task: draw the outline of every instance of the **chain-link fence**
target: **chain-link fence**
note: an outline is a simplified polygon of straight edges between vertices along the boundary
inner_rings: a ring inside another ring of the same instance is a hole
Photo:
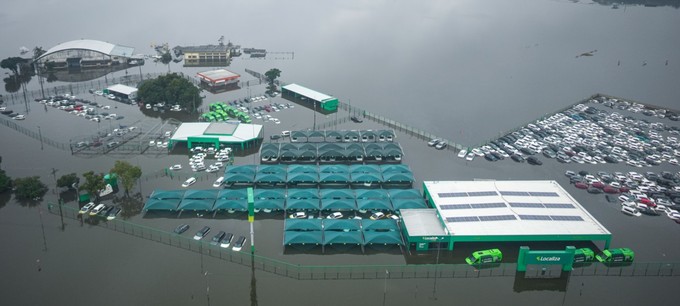
[[[339,265],[317,266],[301,265],[253,254],[247,251],[248,247],[244,245],[244,251],[235,251],[188,237],[119,219],[107,220],[101,217],[78,215],[78,208],[62,205],[61,210],[57,204],[48,204],[48,212],[57,215],[63,214],[64,217],[152,241],[198,253],[208,256],[254,268],[278,275],[300,280],[337,280],[360,279],[401,279],[424,278],[467,278],[490,277],[513,277],[517,275],[517,265],[513,263],[497,263],[478,266],[471,266],[464,264],[423,264],[415,265],[411,264],[389,265]],[[571,272],[571,276],[616,276],[625,277],[648,276],[680,276],[680,263],[629,263],[608,266],[600,263],[592,263],[582,266],[578,266]]]

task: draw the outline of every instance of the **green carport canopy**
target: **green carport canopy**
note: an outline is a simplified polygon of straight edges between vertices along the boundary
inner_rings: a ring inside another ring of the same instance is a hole
[[[324,231],[357,231],[361,230],[361,225],[360,220],[350,219],[323,219],[323,225]]]
[[[180,199],[156,199],[150,198],[145,204],[143,210],[147,211],[148,210],[167,210],[172,211],[177,210],[177,208],[180,202]]]
[[[320,200],[318,199],[294,199],[288,198],[286,201],[286,205],[285,209],[290,210],[319,210],[320,208]]]
[[[247,199],[220,199],[216,200],[214,205],[213,210],[231,210],[246,211],[248,207]]]
[[[210,199],[215,200],[218,196],[219,190],[213,189],[215,190],[187,190],[184,194],[183,199]]]
[[[397,199],[394,198],[390,200],[395,211],[396,210],[406,209],[423,208],[427,208],[427,205],[424,199],[420,198],[403,199],[395,198]]]
[[[368,220],[364,219],[366,220],[362,220],[362,227],[364,231],[398,231],[399,229],[396,220],[390,219],[372,220],[368,219]]]
[[[393,208],[389,199],[358,199],[356,200],[357,204],[357,208],[360,210],[393,210]]]
[[[356,210],[356,204],[354,199],[321,199],[321,210],[343,210],[345,211],[350,210]]]
[[[185,191],[186,190],[154,190],[154,191],[150,196],[149,198],[156,199],[182,199],[184,195]]]
[[[421,198],[422,198],[422,196],[418,190],[414,189],[388,189],[388,193],[392,199],[398,198],[402,199]]]
[[[322,226],[321,219],[286,219],[284,225],[284,231],[322,231]]]
[[[324,231],[324,236],[323,245],[342,244],[352,244],[361,245],[363,242],[363,237],[360,231],[355,231],[346,232],[340,231]]]
[[[183,199],[179,205],[178,210],[185,210],[206,211],[212,211],[215,201],[211,199]]]
[[[404,245],[400,235],[398,231],[374,232],[376,231],[364,231],[364,245],[373,244],[383,244],[388,245],[386,244]]]
[[[299,231],[284,231],[284,245],[300,244],[304,245],[305,244],[315,244],[317,245],[322,243],[322,231],[297,232]]]
[[[255,199],[254,206],[255,208],[260,209],[284,210],[284,199]]]

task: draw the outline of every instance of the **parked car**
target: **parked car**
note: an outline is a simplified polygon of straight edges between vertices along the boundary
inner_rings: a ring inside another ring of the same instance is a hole
[[[188,230],[191,227],[187,224],[182,224],[178,226],[172,231],[177,234],[181,234]]]
[[[193,238],[195,240],[200,240],[207,235],[207,234],[210,230],[210,227],[206,226],[205,225],[202,229],[197,232]]]

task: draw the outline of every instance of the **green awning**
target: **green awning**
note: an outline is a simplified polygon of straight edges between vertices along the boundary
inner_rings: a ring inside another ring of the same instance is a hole
[[[373,244],[383,244],[402,245],[404,244],[398,231],[377,232],[373,231],[364,231],[364,245]]]
[[[322,229],[321,219],[286,219],[284,223],[284,231],[321,231]]]
[[[324,245],[341,244],[352,244],[361,245],[363,242],[363,237],[361,231],[351,231],[347,232],[339,231],[324,231],[324,238],[323,243]]]
[[[301,232],[293,231],[284,231],[284,245],[301,244],[315,244],[317,245],[322,243],[322,232],[320,231]]]

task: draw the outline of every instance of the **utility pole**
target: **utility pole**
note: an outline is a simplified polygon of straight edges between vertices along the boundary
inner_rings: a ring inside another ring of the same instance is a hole
[[[64,231],[65,230],[65,226],[63,216],[63,212],[62,208],[63,204],[63,201],[60,196],[58,202],[59,206],[60,214],[62,226],[62,231]]]

